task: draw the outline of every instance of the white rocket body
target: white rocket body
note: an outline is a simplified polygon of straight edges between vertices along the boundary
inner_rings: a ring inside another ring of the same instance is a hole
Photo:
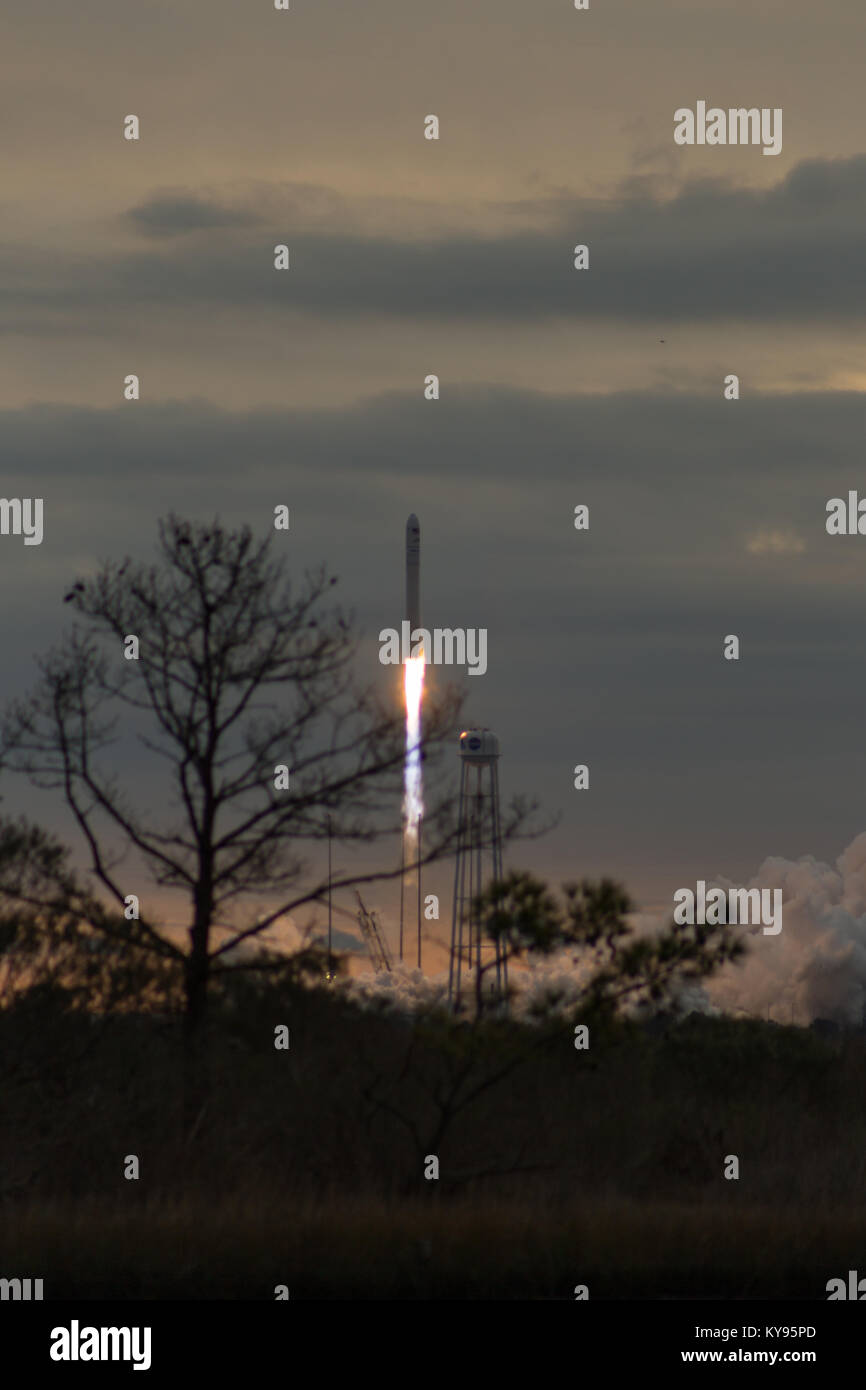
[[[406,618],[409,624],[410,635],[416,629],[420,627],[420,525],[417,517],[414,513],[409,516],[406,525]]]

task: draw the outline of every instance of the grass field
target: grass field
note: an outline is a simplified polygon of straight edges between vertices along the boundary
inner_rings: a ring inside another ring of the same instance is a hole
[[[825,1298],[827,1281],[866,1266],[866,1038],[858,1032],[831,1037],[749,1021],[695,1018],[649,1031],[630,1026],[591,1027],[589,1052],[575,1051],[570,1026],[453,1028],[367,1014],[326,992],[301,989],[216,1010],[194,1064],[185,1059],[174,1024],[145,1016],[93,1019],[50,1009],[45,1001],[0,1014],[0,1040],[5,1070],[0,1139],[0,1275],[44,1278],[46,1297],[271,1299],[279,1283],[295,1298],[573,1298],[575,1285],[587,1284],[592,1298]],[[291,1027],[290,1050],[274,1050],[274,1026]],[[140,1162],[139,1180],[124,1179],[125,1161],[133,1153]],[[427,1156],[439,1159],[439,1181],[424,1179]],[[739,1179],[723,1176],[731,1155],[739,1159]]]
[[[286,1284],[291,1298],[378,1299],[572,1299],[576,1284],[587,1284],[590,1298],[824,1299],[827,1279],[866,1264],[866,1205],[854,1211],[777,1211],[732,1203],[637,1202],[613,1197],[546,1207],[537,1202],[486,1198],[443,1202],[432,1193],[429,1200],[338,1199],[319,1203],[241,1198],[218,1205],[195,1201],[108,1205],[92,1200],[24,1205],[1,1221],[4,1268],[46,1273],[45,1298],[272,1299],[276,1285]]]

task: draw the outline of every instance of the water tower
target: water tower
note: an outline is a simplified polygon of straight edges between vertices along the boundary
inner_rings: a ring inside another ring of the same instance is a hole
[[[474,988],[478,971],[484,968],[486,977],[500,994],[507,984],[507,963],[500,944],[485,938],[473,907],[474,901],[493,880],[502,878],[502,852],[498,774],[499,740],[489,729],[470,729],[460,734],[459,751],[461,762],[458,832],[454,887],[449,979],[449,1001],[460,1002],[461,980]]]

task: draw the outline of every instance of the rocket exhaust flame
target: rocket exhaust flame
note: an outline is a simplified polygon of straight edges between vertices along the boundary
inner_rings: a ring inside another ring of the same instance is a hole
[[[404,789],[403,812],[406,839],[414,843],[417,838],[418,821],[423,814],[423,797],[421,747],[421,707],[424,681],[425,659],[423,652],[417,657],[407,659],[404,669],[404,685],[406,712],[406,746],[404,768]]]
[[[409,881],[414,878],[417,891],[417,967],[421,969],[421,832],[423,812],[423,784],[421,738],[421,719],[426,653],[421,645],[416,654],[406,659],[404,669],[404,692],[406,715],[404,778],[401,887],[400,894],[400,960],[404,960],[404,890],[406,883],[406,866],[414,864],[414,873],[410,868]],[[420,525],[414,512],[407,518],[405,537],[406,618],[411,636],[420,626]]]
[[[406,736],[404,774],[404,801],[403,805],[405,848],[409,847],[408,842],[417,843],[418,823],[423,811],[421,749],[421,709],[424,679],[425,655],[422,648],[417,656],[408,658],[404,670],[404,687],[406,711]],[[417,517],[413,512],[407,519],[405,535],[406,595],[406,616],[410,626],[410,633],[420,626],[420,525]]]

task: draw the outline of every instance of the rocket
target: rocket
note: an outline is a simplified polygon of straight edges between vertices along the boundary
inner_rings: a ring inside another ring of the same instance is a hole
[[[413,513],[407,518],[405,547],[406,551],[406,619],[409,625],[409,633],[420,627],[420,526],[417,516]]]

